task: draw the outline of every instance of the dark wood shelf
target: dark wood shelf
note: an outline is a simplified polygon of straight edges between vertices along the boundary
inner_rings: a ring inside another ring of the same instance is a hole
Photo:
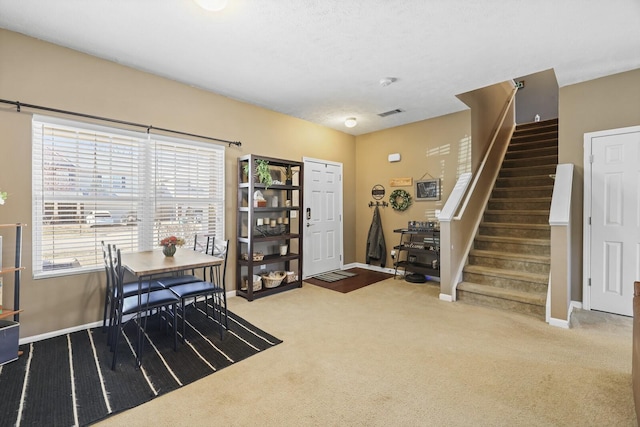
[[[299,213],[295,219],[292,215],[301,211],[303,204],[303,162],[252,155],[238,157],[238,178],[236,267],[236,294],[250,300],[266,296],[302,286],[302,280],[290,283],[283,283],[274,288],[263,288],[254,292],[252,288],[242,290],[244,279],[270,272],[265,266],[269,265],[284,264],[284,270],[294,272],[300,279],[302,275],[303,247],[302,222]],[[263,184],[253,181],[253,176],[249,176],[250,182],[243,182],[243,170],[246,165],[253,172],[258,160],[268,161],[273,179],[285,182],[284,171],[291,168],[297,173],[297,185],[285,184],[274,184],[267,187]],[[254,192],[259,189],[270,203],[270,197],[277,197],[281,206],[254,206]],[[256,226],[256,219],[274,220],[268,216],[275,213],[279,217],[289,221],[289,225],[278,224],[276,228]],[[253,254],[260,252],[265,253],[264,259],[258,261],[242,259],[242,253]],[[270,242],[287,244],[289,252],[282,257],[274,247]],[[296,206],[284,206],[286,200],[290,200]],[[270,235],[270,231],[284,233]]]
[[[394,276],[398,274],[398,269],[403,270],[405,274],[412,272],[436,277],[440,277],[439,263],[440,265],[440,247],[439,230],[424,230],[402,229],[395,229],[394,232],[400,234],[400,240],[398,245],[394,246],[396,253]],[[426,260],[430,261],[437,260],[437,267],[434,269],[432,264],[428,264],[424,262]],[[410,255],[415,257],[415,261],[408,260]],[[415,242],[415,245],[410,244]]]

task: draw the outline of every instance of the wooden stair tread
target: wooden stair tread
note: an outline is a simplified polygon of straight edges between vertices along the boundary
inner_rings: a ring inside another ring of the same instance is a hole
[[[494,187],[494,190],[499,189],[497,190],[504,191],[511,191],[518,192],[536,190],[551,190],[553,189],[553,185],[540,185],[536,186],[529,186],[507,187]],[[503,178],[506,179],[511,179],[514,177],[510,177],[508,178]],[[531,179],[531,177],[527,177],[527,179]]]
[[[532,245],[547,246],[551,245],[549,239],[545,239],[523,238],[519,237],[499,236],[478,235],[475,239],[476,240],[491,242],[512,243],[527,244]]]
[[[509,210],[494,210],[496,209],[489,210],[489,209],[484,212],[490,214],[502,214],[525,215],[549,215],[549,210],[515,210],[511,209]]]
[[[515,198],[511,197],[491,197],[489,201],[504,202],[550,202],[552,197],[519,197]]]
[[[502,269],[494,267],[490,267],[477,265],[466,265],[463,270],[465,272],[485,275],[488,276],[528,281],[535,283],[542,283],[547,284],[549,279],[548,275],[527,272],[512,270]]]
[[[470,251],[470,255],[474,256],[513,260],[518,261],[546,263],[550,263],[550,257],[548,256],[528,254],[521,254],[510,252],[504,252],[485,250],[477,249],[473,249]]]
[[[546,293],[534,292],[528,292],[496,287],[488,285],[478,284],[470,282],[462,282],[457,285],[457,290],[467,292],[479,294],[530,304],[542,306],[546,306]]]
[[[490,222],[481,222],[480,226],[500,228],[524,229],[550,230],[550,224],[541,224],[519,223],[512,223]]]

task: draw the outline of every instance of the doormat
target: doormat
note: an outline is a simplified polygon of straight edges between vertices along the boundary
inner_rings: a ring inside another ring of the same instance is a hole
[[[276,345],[281,341],[229,311],[228,328],[221,341],[219,324],[205,315],[203,303],[198,303],[198,310],[191,308],[187,314],[186,341],[174,351],[172,334],[164,331],[155,315],[149,318],[141,368],[136,367],[132,344],[135,340],[136,332],[134,321],[130,321],[120,342],[116,370],[111,370],[112,355],[106,343],[107,334],[100,328],[87,329],[20,346],[24,353],[15,361],[0,367],[0,387],[2,394],[0,401],[0,426],[70,425],[84,426],[141,404],[193,382]]]
[[[329,272],[320,274],[312,277],[315,279],[330,283],[345,279],[351,277],[358,275],[355,273],[339,270]]]

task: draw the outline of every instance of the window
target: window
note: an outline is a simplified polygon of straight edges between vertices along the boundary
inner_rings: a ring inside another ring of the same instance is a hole
[[[39,116],[33,116],[33,273],[39,277],[93,270],[103,266],[101,241],[115,243],[123,252],[153,249],[164,236],[175,235],[184,238],[187,246],[193,246],[193,235],[207,231],[223,238],[224,232],[224,146],[214,145]]]

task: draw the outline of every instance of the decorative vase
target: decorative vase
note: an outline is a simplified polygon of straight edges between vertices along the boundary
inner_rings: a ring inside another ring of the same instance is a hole
[[[173,257],[176,251],[176,246],[174,245],[166,245],[168,246],[163,246],[163,250],[162,248],[163,254],[167,257]]]

